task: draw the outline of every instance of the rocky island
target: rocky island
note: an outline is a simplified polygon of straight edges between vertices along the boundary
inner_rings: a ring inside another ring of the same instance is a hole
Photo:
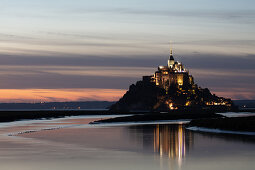
[[[185,110],[194,108],[207,109],[211,109],[221,111],[225,111],[232,110],[235,108],[233,103],[231,99],[227,99],[222,97],[219,97],[214,94],[212,94],[208,88],[202,88],[195,84],[193,76],[189,74],[188,70],[184,68],[183,64],[179,62],[174,60],[173,54],[171,50],[167,66],[159,66],[157,71],[153,75],[149,76],[143,76],[142,81],[138,81],[136,84],[132,84],[129,89],[123,97],[116,103],[110,107],[110,111],[121,111],[119,112],[128,111],[147,111],[151,112],[156,111],[166,111],[168,112],[172,110]]]
[[[110,107],[110,112],[121,113],[135,113],[133,114],[141,113],[141,114],[122,117],[119,117],[92,122],[90,124],[120,122],[133,122],[150,121],[173,120],[190,120],[192,121],[185,126],[190,127],[200,127],[225,130],[240,131],[246,131],[255,132],[255,121],[254,117],[243,117],[245,118],[237,117],[230,118],[215,113],[231,111],[238,111],[238,108],[236,107],[231,99],[227,99],[223,97],[219,97],[214,94],[212,94],[208,88],[203,88],[194,83],[194,79],[187,69],[185,69],[182,63],[175,61],[171,49],[171,51],[167,66],[159,66],[157,71],[152,76],[143,76],[143,79],[135,84],[131,85],[125,95],[117,102]]]

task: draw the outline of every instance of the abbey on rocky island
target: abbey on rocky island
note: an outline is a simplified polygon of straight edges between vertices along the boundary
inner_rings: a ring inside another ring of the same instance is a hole
[[[165,111],[180,109],[197,108],[210,109],[229,110],[233,109],[234,105],[231,99],[227,99],[222,97],[219,97],[214,94],[212,94],[208,88],[202,88],[195,84],[193,76],[189,74],[188,70],[184,68],[183,64],[179,62],[174,60],[173,53],[170,49],[170,55],[167,66],[159,66],[157,71],[153,75],[149,76],[143,76],[143,80],[131,85],[125,95],[115,104],[111,106],[110,110],[116,110],[114,111],[124,110],[128,111],[135,110]]]

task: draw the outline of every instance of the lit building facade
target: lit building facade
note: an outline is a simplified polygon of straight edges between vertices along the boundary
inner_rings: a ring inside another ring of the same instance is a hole
[[[194,84],[194,80],[191,74],[190,76],[188,70],[185,69],[182,63],[175,61],[171,50],[170,56],[168,60],[168,65],[166,66],[159,66],[157,71],[156,71],[154,75],[150,76],[144,76],[143,79],[144,80],[155,82],[156,85],[160,87],[166,89],[164,90],[168,91],[168,89],[174,86],[179,88],[180,89],[186,89],[191,88]]]
[[[167,106],[171,110],[185,107],[196,106],[207,106],[212,107],[225,106],[229,108],[233,106],[231,99],[226,99],[222,97],[217,97],[216,95],[212,95],[208,88],[204,89],[198,86],[194,83],[194,79],[192,75],[190,75],[188,70],[184,68],[183,64],[179,62],[174,60],[172,49],[166,66],[159,66],[157,71],[153,75],[149,76],[144,76],[142,81],[148,81],[156,85],[157,87],[165,89],[166,95],[158,99],[159,102],[155,106],[154,108],[157,108],[162,105],[161,101],[165,101],[162,103]]]

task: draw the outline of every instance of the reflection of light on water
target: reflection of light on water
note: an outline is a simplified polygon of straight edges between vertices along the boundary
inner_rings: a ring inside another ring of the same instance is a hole
[[[185,130],[182,125],[178,125],[178,126],[174,128],[169,126],[161,125],[156,125],[155,129],[154,130],[154,152],[155,152],[159,153],[160,157],[167,156],[168,156],[169,159],[177,159],[178,161],[178,163],[180,166],[186,153],[186,145],[189,144],[186,140],[185,137]]]
[[[182,159],[185,155],[185,142],[184,144],[185,139],[185,135],[183,133],[183,129],[180,125],[178,128],[178,148],[179,146],[178,152],[179,150],[178,159],[178,163],[181,164]]]

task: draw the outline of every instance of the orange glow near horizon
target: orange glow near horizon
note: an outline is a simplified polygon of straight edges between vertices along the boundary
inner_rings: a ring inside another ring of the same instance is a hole
[[[219,90],[211,90],[212,93],[220,97],[231,98],[229,99],[236,100],[254,100],[254,91],[249,91],[251,90],[247,89],[240,88],[239,92],[236,88],[230,88],[224,91],[223,90],[225,89]],[[230,91],[227,91],[228,90]]]
[[[0,89],[0,103],[25,103],[48,102],[58,102],[79,101],[117,101],[124,95],[127,90],[123,89],[105,89],[85,88],[81,88],[79,89]],[[232,92],[216,90],[211,92],[221,97],[231,98],[232,100],[249,99],[254,99],[250,92],[241,92],[236,91]],[[241,98],[238,97],[241,96]]]
[[[123,96],[126,91],[127,90],[121,89],[95,89],[88,88],[84,89],[0,89],[0,102],[5,103],[18,103],[27,102],[31,103],[42,102],[57,102],[78,101],[115,101],[119,100],[119,98]]]

